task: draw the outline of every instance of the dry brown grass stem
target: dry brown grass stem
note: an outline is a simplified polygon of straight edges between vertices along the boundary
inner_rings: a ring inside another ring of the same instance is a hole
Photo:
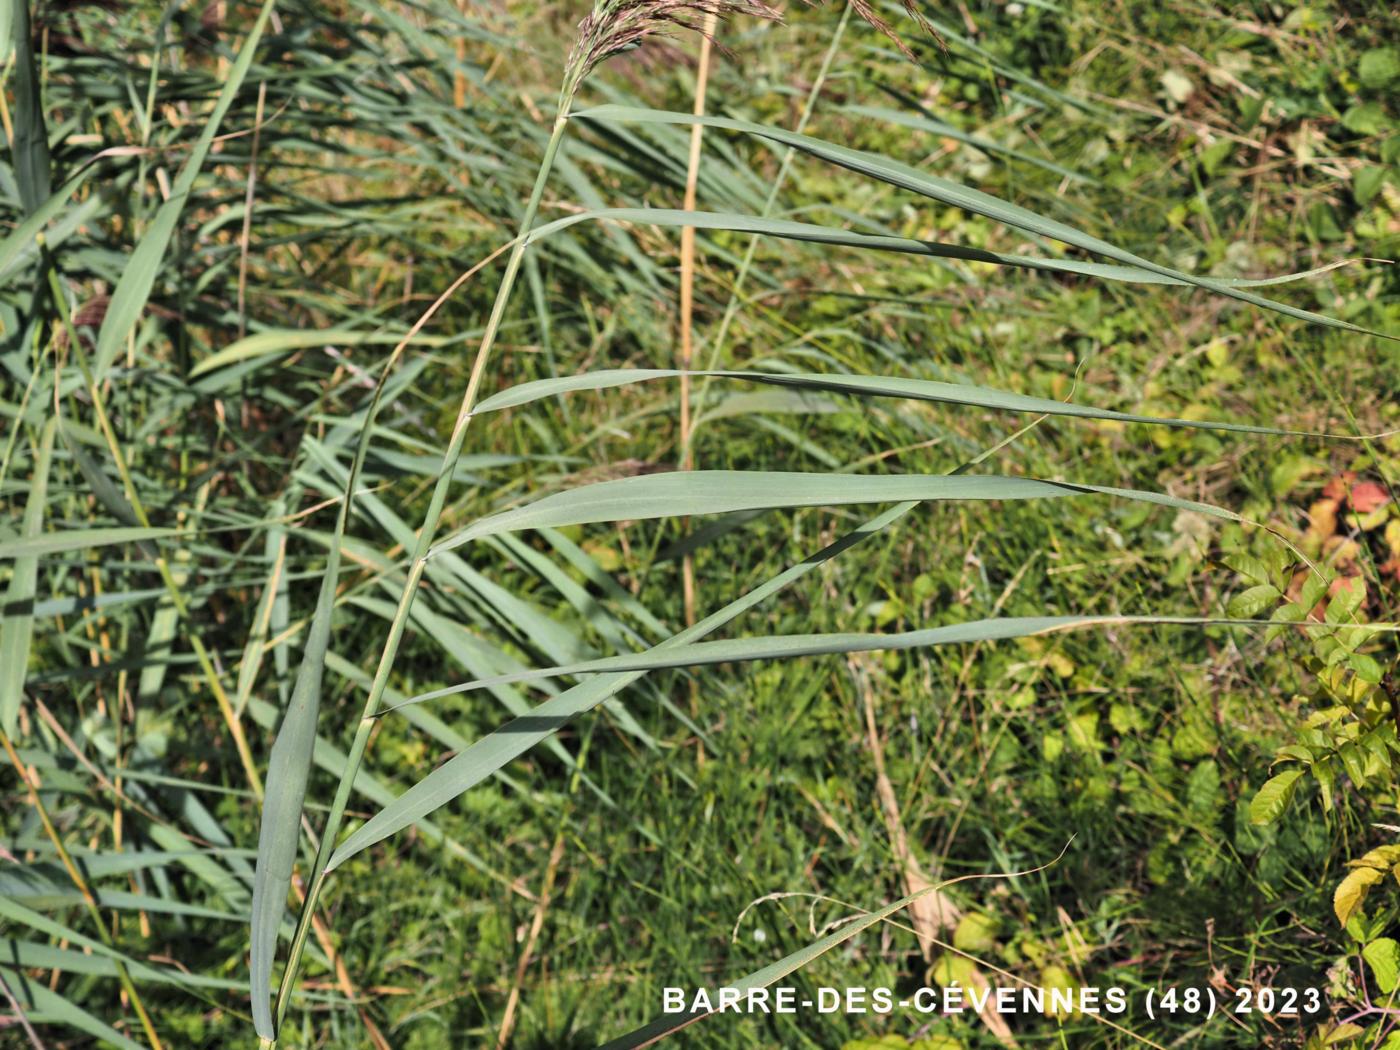
[[[693,361],[693,327],[696,231],[694,227],[682,227],[680,239],[679,334],[680,338],[679,367],[687,373],[682,375],[680,383],[679,428],[680,470],[694,469],[691,439],[692,423],[690,409],[691,385],[688,373]],[[693,111],[697,117],[705,113],[708,80],[713,48],[713,35],[717,22],[715,14],[708,14],[705,21],[697,67]],[[683,201],[683,210],[694,211],[697,204],[697,188],[702,149],[703,126],[697,122],[691,128],[686,182]],[[693,557],[687,553],[682,560],[683,615],[687,627],[695,623],[695,586]]]

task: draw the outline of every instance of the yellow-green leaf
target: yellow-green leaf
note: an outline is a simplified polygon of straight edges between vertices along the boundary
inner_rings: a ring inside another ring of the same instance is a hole
[[[1383,879],[1385,872],[1370,866],[1352,870],[1338,885],[1334,894],[1334,911],[1340,923],[1344,926],[1362,904],[1370,887]]]

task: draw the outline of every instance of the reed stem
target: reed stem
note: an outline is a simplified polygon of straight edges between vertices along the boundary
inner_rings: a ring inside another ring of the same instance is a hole
[[[279,989],[276,1010],[276,1027],[279,1033],[297,976],[306,941],[326,877],[326,866],[335,847],[349,799],[408,620],[416,592],[424,574],[427,557],[438,528],[489,356],[492,350],[519,270],[549,174],[563,138],[571,99],[567,94],[563,98],[520,224],[519,234],[509,257],[481,343],[476,354],[462,402],[418,538],[408,576],[391,624],[314,860],[310,880]],[[267,1045],[277,1046],[276,1038]]]

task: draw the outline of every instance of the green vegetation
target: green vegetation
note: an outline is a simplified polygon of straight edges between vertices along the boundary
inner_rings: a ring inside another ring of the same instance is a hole
[[[234,0],[203,5],[14,4],[4,8],[0,263],[0,745],[1,1046],[570,1047],[661,1038],[701,1047],[1400,1046],[1397,598],[1400,594],[1400,278],[1386,262],[1400,247],[1400,18],[1386,5],[967,3],[769,9],[759,2],[602,0],[594,7]],[[1122,987],[1127,1015],[852,1013],[661,1015],[662,990],[742,983],[829,987]],[[1268,1015],[1289,988],[1319,990],[1321,1009],[1303,1018]],[[1187,989],[1221,997],[1210,1020],[1188,1005]],[[717,17],[721,55],[694,34]],[[1182,1007],[1142,1008],[1175,985]]]

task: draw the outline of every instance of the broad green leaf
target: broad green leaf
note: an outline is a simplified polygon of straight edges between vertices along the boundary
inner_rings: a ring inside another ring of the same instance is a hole
[[[887,397],[972,406],[1006,411],[1044,414],[1131,423],[1282,436],[1297,436],[1292,432],[1244,424],[1180,419],[1137,415],[1020,394],[974,385],[884,376],[807,373],[780,373],[722,370],[630,369],[606,369],[529,382],[510,387],[478,403],[475,415],[527,404],[569,392],[607,389],[635,383],[683,376],[711,377],[864,396]]]
[[[1383,680],[1384,670],[1381,664],[1372,656],[1365,654],[1353,653],[1347,659],[1347,663],[1358,677],[1363,681],[1372,684],[1378,684]]]
[[[161,206],[122,270],[97,336],[93,368],[96,382],[102,382],[146,306],[178,222],[192,191],[195,179],[203,166],[224,117],[240,90],[254,58],[257,45],[274,7],[275,0],[264,0],[235,60],[230,67],[213,110],[201,119],[201,131],[173,184],[170,195]]]
[[[1332,594],[1325,612],[1325,621],[1330,624],[1343,624],[1353,622],[1357,611],[1364,602],[1366,595],[1366,584],[1364,579],[1358,576],[1344,578],[1343,582]]]
[[[1220,559],[1222,564],[1244,576],[1255,584],[1263,584],[1270,583],[1272,579],[1272,574],[1269,568],[1262,559],[1248,554],[1235,554],[1226,556]]]
[[[1012,500],[1061,498],[1091,494],[1112,495],[1237,520],[1237,515],[1210,505],[1143,491],[1014,477],[975,475],[828,475],[815,473],[718,470],[656,473],[597,483],[549,495],[519,508],[484,518],[432,548],[434,555],[485,536],[526,529],[595,523],[728,513],[748,510],[830,506],[912,500]]]
[[[1271,823],[1281,815],[1291,800],[1296,782],[1303,773],[1303,769],[1290,769],[1272,777],[1262,785],[1250,804],[1250,813],[1251,823],[1258,825]]]
[[[28,666],[34,627],[34,605],[36,597],[38,553],[15,557],[12,577],[5,596],[5,607],[0,612],[0,727],[7,736],[14,736]],[[21,529],[24,540],[35,541],[41,538],[49,477],[56,431],[56,416],[44,426],[30,479]]]
[[[1306,577],[1300,590],[1298,602],[1305,613],[1310,612],[1326,594],[1329,588],[1331,580],[1328,576],[1314,571]]]
[[[1387,871],[1369,866],[1352,869],[1334,890],[1333,908],[1339,923],[1345,926],[1352,916],[1361,906],[1370,888],[1384,879]]]
[[[1362,950],[1363,957],[1369,965],[1380,992],[1387,995],[1394,991],[1400,981],[1400,946],[1393,938],[1383,937],[1369,942]]]
[[[685,125],[697,124],[739,132],[787,145],[844,168],[1039,236],[1044,236],[1175,281],[1179,281],[1314,324],[1400,340],[1399,336],[1371,331],[1346,322],[1270,300],[1217,279],[1195,275],[1161,265],[1055,220],[987,194],[871,153],[851,149],[808,136],[742,120],[608,104],[574,114],[575,119],[616,122]]]

